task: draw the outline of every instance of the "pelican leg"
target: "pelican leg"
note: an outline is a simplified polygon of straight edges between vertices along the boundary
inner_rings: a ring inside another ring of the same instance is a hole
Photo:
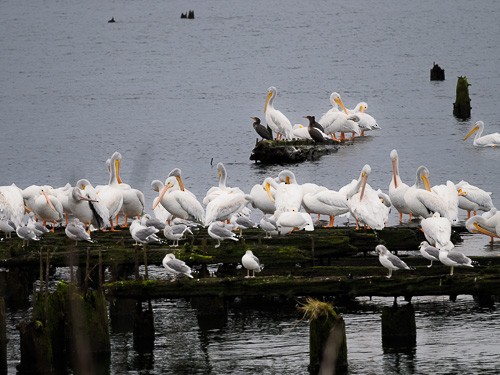
[[[122,224],[121,228],[128,228],[128,216],[126,215],[124,215],[124,224]],[[118,222],[117,220],[117,224],[118,226]]]
[[[252,270],[252,278],[255,278],[255,270]]]
[[[403,221],[403,216],[402,212],[399,212],[399,222],[402,223]]]
[[[361,132],[361,136],[364,137],[365,136],[365,132],[363,129]]]
[[[65,221],[66,227],[68,225],[69,221],[69,217],[68,213],[65,213]]]
[[[328,225],[324,226],[326,228],[330,228],[334,226],[334,216],[332,215],[329,216],[329,221]]]
[[[110,219],[110,227],[111,225],[110,231],[112,232],[116,232],[120,230],[116,229],[115,228],[115,227],[113,223],[113,219]]]
[[[332,140],[338,142],[342,142],[337,138],[336,137],[336,136],[334,132],[333,132],[331,133],[330,133]]]
[[[345,141],[345,133],[343,132],[341,132],[340,139],[341,141]]]
[[[471,211],[467,211],[467,219],[470,219],[471,215]]]
[[[473,212],[474,216],[478,215],[477,214],[477,212],[475,209]]]

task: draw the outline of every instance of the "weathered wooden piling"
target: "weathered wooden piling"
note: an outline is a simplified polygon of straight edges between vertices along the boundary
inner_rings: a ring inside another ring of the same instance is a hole
[[[397,306],[396,303],[390,307],[384,307],[382,311],[382,342],[384,346],[400,346],[404,347],[413,346],[416,344],[416,335],[415,312],[412,304],[410,303],[401,306]]]
[[[133,331],[134,325],[134,319],[135,315],[136,303],[137,303],[135,299],[121,298],[111,298],[109,302],[109,313],[111,330],[116,333],[121,332],[128,332]]]
[[[445,71],[439,65],[434,62],[433,64],[433,68],[430,71],[430,80],[433,81],[444,81],[445,79]]]
[[[7,373],[7,340],[5,312],[5,303],[4,299],[0,296],[0,373]]]
[[[468,88],[470,85],[468,81],[466,76],[460,76],[457,81],[456,90],[456,99],[453,105],[453,115],[460,119],[467,119],[471,117],[471,108],[470,104],[471,100],[469,96],[469,92]]]
[[[309,319],[310,329],[310,356],[309,373],[322,375],[341,374],[347,373],[347,346],[344,320],[334,309],[330,303],[320,301],[312,298],[308,298],[305,304],[298,308]]]
[[[191,306],[196,309],[196,315],[200,329],[205,330],[219,328],[223,327],[227,321],[227,306],[226,302],[223,298],[215,296],[203,296],[201,297],[192,297],[190,300]]]
[[[142,301],[137,301],[133,322],[134,323],[133,330],[133,343],[134,349],[139,353],[151,353],[154,348],[155,334],[154,321],[154,317],[151,300],[148,300],[147,307],[144,309],[142,305]]]

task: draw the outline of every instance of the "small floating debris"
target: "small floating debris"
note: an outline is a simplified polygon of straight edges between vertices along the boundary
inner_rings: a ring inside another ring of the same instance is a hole
[[[433,68],[430,71],[430,80],[433,81],[444,81],[445,79],[445,71],[439,65],[434,62],[433,64]]]

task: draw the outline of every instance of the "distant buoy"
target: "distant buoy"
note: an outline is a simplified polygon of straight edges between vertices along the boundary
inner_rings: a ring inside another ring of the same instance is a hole
[[[108,23],[115,23],[115,20],[113,16],[109,21],[108,19]]]

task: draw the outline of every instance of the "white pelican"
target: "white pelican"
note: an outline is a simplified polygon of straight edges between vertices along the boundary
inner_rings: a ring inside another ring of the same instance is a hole
[[[212,222],[208,227],[207,231],[209,236],[217,240],[217,245],[215,245],[215,249],[221,246],[221,241],[227,239],[235,241],[239,240],[236,234],[229,229],[230,227],[225,225],[223,222]]]
[[[410,270],[410,268],[407,264],[394,254],[390,253],[388,249],[383,245],[377,245],[375,250],[379,256],[379,260],[382,265],[387,268],[389,272],[387,278],[391,278],[393,270],[397,270],[404,269]]]
[[[328,224],[324,227],[333,227],[335,216],[341,215],[349,212],[349,207],[346,195],[333,190],[326,189],[324,190],[320,190],[316,192],[303,194],[302,205],[307,213],[312,213],[328,215],[330,219]]]
[[[336,92],[333,92],[330,96],[330,101],[333,107],[319,119],[318,123],[322,125],[326,134],[329,134],[333,140],[337,141],[344,140],[344,132],[351,132],[353,135],[351,139],[354,138],[354,134],[360,135],[360,129],[358,125],[349,114],[341,99],[340,95]],[[336,132],[341,132],[341,140],[337,139],[335,135]],[[341,110],[338,109],[340,105]]]
[[[45,191],[49,191],[52,190],[52,187],[48,185],[31,185],[22,190],[22,194],[24,202],[25,210],[28,213],[33,211],[33,208],[35,200],[39,197],[41,193],[40,192],[41,189],[45,189]],[[24,215],[24,210],[23,213]]]
[[[436,185],[432,187],[431,191],[437,194],[443,203],[445,208],[445,212],[443,216],[447,218],[453,224],[458,223],[458,208],[459,198],[457,189],[455,184],[448,180],[445,185]]]
[[[87,226],[89,231],[92,224],[96,229],[105,229],[109,224],[109,212],[105,204],[99,201],[99,198],[95,190],[89,181],[85,179],[77,181],[76,186],[72,188],[71,193],[68,198],[68,206],[72,213],[81,222]]]
[[[187,266],[185,262],[176,258],[174,254],[169,253],[164,256],[162,263],[168,274],[176,279],[180,275],[184,275],[190,278],[194,278],[191,274],[192,270],[189,266]]]
[[[465,225],[468,231],[472,233],[479,233],[484,234],[490,237],[492,244],[495,237],[500,238],[500,211],[494,208],[488,212],[487,212],[482,215],[473,216],[466,221]]]
[[[444,249],[449,250],[453,249],[454,246],[450,239],[451,237],[451,225],[448,219],[441,217],[439,213],[437,212],[432,216],[428,218],[422,219],[420,224],[423,232],[428,242],[440,250]]]
[[[352,189],[347,195],[349,210],[358,223],[358,221],[373,229],[382,230],[385,226],[390,210],[384,203],[382,203],[377,192],[367,184],[367,180],[371,172],[371,168],[367,163],[362,169],[360,176],[357,183],[357,188]]]
[[[393,149],[390,154],[390,156],[392,163],[392,177],[389,186],[389,196],[392,204],[396,209],[399,213],[399,222],[401,223],[403,220],[403,214],[407,214],[410,215],[410,221],[411,219],[411,211],[407,205],[404,196],[409,186],[401,181],[399,173],[399,163],[397,150]]]
[[[162,240],[155,234],[159,232],[159,230],[153,226],[148,227],[140,223],[140,219],[134,219],[130,225],[129,230],[132,237],[136,242],[135,245],[139,243],[143,244],[143,245],[151,243],[157,243],[161,244]]]
[[[168,221],[172,220],[172,215],[160,204],[158,204],[159,200],[159,196],[155,197],[153,201],[153,206],[155,207],[153,210],[154,216],[160,221],[164,223]],[[151,186],[153,190],[154,191],[159,192],[163,189],[164,185],[163,181],[158,180],[154,180],[151,182]]]
[[[303,193],[302,188],[297,182],[294,173],[288,170],[285,170],[279,173],[278,178],[281,183],[278,184],[275,180],[269,177],[265,179],[266,186],[270,199],[272,195],[270,188],[272,187],[275,189],[275,193],[274,197],[276,209],[274,213],[275,219],[278,220],[280,214],[289,211],[298,212],[301,206]]]
[[[187,220],[193,220],[200,223],[203,223],[205,214],[204,209],[193,194],[182,189],[177,176],[171,176],[166,179],[163,189],[159,193],[158,199],[152,208],[155,209],[157,205],[161,203],[162,206],[175,217]]]
[[[34,214],[43,221],[43,226],[48,222],[53,223],[52,232],[54,232],[55,224],[63,219],[63,207],[61,203],[52,192],[52,189],[48,189],[40,188],[39,192],[40,192],[39,196],[35,200],[32,207]]]
[[[285,234],[289,232],[293,229],[309,231],[314,231],[314,226],[310,215],[304,212],[288,211],[281,213],[276,219],[276,223],[280,234]]]
[[[123,203],[123,191],[119,186],[118,175],[117,173],[119,166],[121,155],[117,152],[115,152],[107,163],[109,170],[109,181],[107,185],[97,186],[95,189],[101,202],[106,206],[109,212],[109,216],[111,231],[115,231],[115,225],[113,221],[121,210]]]
[[[65,218],[65,222],[67,226],[69,222],[69,215],[72,213],[68,202],[72,189],[72,187],[68,182],[67,184],[61,187],[57,188],[53,190],[54,195],[56,196],[61,203],[63,207],[63,211]]]
[[[482,136],[482,133],[484,129],[484,121],[477,121],[472,128],[469,133],[465,136],[464,141],[468,138],[475,132],[477,132],[474,138],[473,145],[479,147],[493,147],[500,146],[500,133],[495,133],[489,134]]]
[[[275,193],[275,189],[269,183],[264,181],[262,184],[257,184],[253,186],[250,192],[250,195],[252,199],[251,202],[252,207],[261,210],[265,214],[273,214],[276,209],[274,198]]]
[[[226,186],[227,180],[227,171],[223,163],[221,162],[217,164],[217,168],[218,186],[214,186],[210,188],[207,192],[205,197],[202,202],[207,206],[212,200],[216,198],[222,194],[233,193],[243,193],[243,191],[237,187],[233,188]]]
[[[232,215],[241,211],[251,200],[250,195],[239,193],[223,193],[208,203],[205,212],[204,225],[207,226],[216,221],[226,221],[230,219]]]
[[[487,192],[483,190],[476,186],[470,184],[463,180],[456,184],[457,191],[459,196],[459,208],[466,210],[468,215],[467,216],[468,220],[471,216],[471,211],[476,215],[478,210],[485,211],[490,211],[494,206],[491,197],[492,192]]]
[[[473,261],[467,257],[463,254],[455,251],[451,252],[446,249],[442,249],[439,253],[439,260],[445,265],[451,267],[450,275],[453,276],[454,267],[462,266],[473,267]]]
[[[358,119],[350,118],[356,121],[361,131],[361,136],[364,136],[365,131],[376,129],[380,129],[380,128],[376,120],[372,116],[365,112],[367,110],[368,106],[366,102],[359,102],[356,106],[352,113]]]
[[[25,211],[24,201],[23,196],[23,191],[13,184],[9,186],[0,186],[0,209],[3,209],[3,214],[8,220],[12,220],[16,226],[21,224]]]
[[[277,91],[275,87],[272,86],[267,89],[267,95],[264,109],[265,117],[267,123],[270,127],[276,134],[276,140],[280,140],[284,137],[289,141],[292,137],[292,127],[291,123],[287,117],[280,111],[274,108],[274,104],[273,103],[276,96]]]
[[[444,217],[446,213],[446,206],[436,193],[432,192],[431,189],[429,179],[429,170],[424,166],[417,167],[415,184],[407,189],[404,195],[404,199],[409,209],[414,217],[418,217],[427,218],[432,216],[434,212],[438,212]]]
[[[420,245],[419,246],[419,250],[422,256],[427,259],[431,261],[430,265],[426,266],[429,268],[432,267],[433,261],[439,261],[439,256],[440,250],[435,247],[430,245],[427,241],[422,241]]]
[[[247,270],[247,274],[245,278],[255,277],[255,272],[261,272],[262,268],[262,264],[261,266],[259,259],[255,256],[251,250],[246,250],[246,251],[241,260],[242,262],[243,267]],[[252,271],[252,276],[250,276],[250,271]]]
[[[124,215],[124,223],[121,228],[128,228],[128,219],[129,217],[133,218],[136,217],[140,219],[144,212],[144,196],[143,192],[137,189],[133,188],[129,185],[124,183],[123,182],[120,176],[120,169],[122,156],[118,151],[118,162],[116,166],[116,176],[118,184],[118,188],[122,190],[123,199],[123,203],[121,208],[119,212]],[[118,225],[118,216],[115,223]]]
[[[73,220],[66,225],[65,233],[69,239],[75,240],[75,245],[77,245],[79,241],[87,241],[92,243],[95,241],[91,239],[90,234],[86,230],[83,224],[79,220],[78,218],[74,218]]]

